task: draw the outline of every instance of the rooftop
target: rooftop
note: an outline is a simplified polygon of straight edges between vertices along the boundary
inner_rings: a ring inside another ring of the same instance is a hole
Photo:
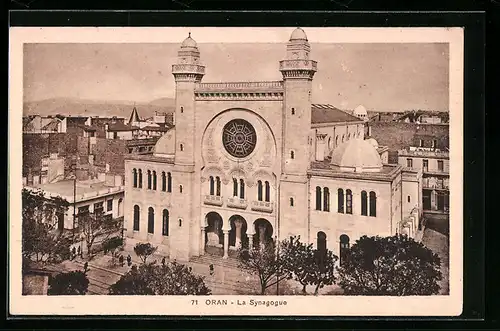
[[[147,161],[172,164],[174,163],[174,158],[172,157],[162,157],[151,155],[131,154],[129,154],[125,156],[125,160]]]
[[[316,176],[336,178],[357,179],[375,180],[382,181],[392,181],[402,167],[401,165],[393,164],[384,164],[379,172],[343,172],[338,170],[335,166],[331,164],[329,160],[322,161],[315,161],[311,163],[311,169],[309,170],[309,174]]]
[[[311,124],[331,123],[342,122],[363,122],[359,118],[337,108],[330,104],[312,104],[311,113]]]
[[[100,196],[102,196],[123,191],[123,187],[108,186],[105,182],[96,180],[90,180],[86,181],[77,181],[76,186],[76,202],[81,201]],[[57,196],[64,198],[70,202],[73,202],[74,190],[74,180],[64,180],[54,183],[40,184],[31,186],[32,189],[40,189],[47,193],[48,195]]]
[[[127,125],[117,122],[119,123],[109,124],[108,127],[108,131],[112,132],[115,131],[129,131],[138,130],[139,128],[140,127]]]

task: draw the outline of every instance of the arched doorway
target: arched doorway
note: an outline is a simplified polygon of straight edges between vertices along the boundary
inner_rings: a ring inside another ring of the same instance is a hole
[[[242,217],[238,215],[234,215],[229,218],[230,226],[231,228],[229,232],[229,249],[235,251],[240,247],[240,245],[244,247],[248,247],[247,225],[246,220]]]
[[[268,220],[262,218],[258,218],[254,223],[254,233],[253,243],[254,247],[258,247],[258,245],[265,245],[272,244],[273,242],[273,228],[271,224]]]
[[[207,253],[222,256],[223,254],[224,236],[222,228],[223,222],[221,215],[215,212],[209,212],[206,216],[207,225],[205,233],[205,249]]]
[[[345,257],[350,247],[350,239],[348,235],[344,234],[342,234],[339,239],[340,239],[340,265],[342,266],[345,259]]]

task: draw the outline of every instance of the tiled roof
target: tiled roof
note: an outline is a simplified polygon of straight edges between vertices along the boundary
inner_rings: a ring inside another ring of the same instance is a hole
[[[165,132],[169,131],[169,128],[165,126],[147,126],[145,127],[144,127],[140,130],[147,131],[158,131]]]
[[[122,123],[115,123],[113,124],[109,124],[108,129],[108,131],[130,131],[137,130],[140,128],[135,126],[126,125]]]
[[[358,118],[329,104],[312,104],[311,113],[311,124],[329,123],[342,122],[358,122],[363,121]]]
[[[43,127],[42,130],[48,130],[53,131],[58,129],[59,120],[54,119]]]

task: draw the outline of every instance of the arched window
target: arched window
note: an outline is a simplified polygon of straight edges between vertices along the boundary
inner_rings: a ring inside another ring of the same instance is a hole
[[[345,139],[345,135],[342,135],[342,143],[343,143]]]
[[[221,196],[221,182],[220,177],[217,176],[215,181],[216,183],[216,194],[217,196]]]
[[[350,140],[351,134],[349,133],[347,137],[347,140]]]
[[[140,217],[140,208],[138,205],[134,205],[134,211],[133,226],[133,230],[135,231],[139,231]]]
[[[294,115],[295,115],[295,110],[293,107],[291,110],[291,114]]]
[[[149,207],[148,210],[148,232],[149,234],[153,234],[154,232],[154,209],[151,207]]]
[[[262,201],[263,199],[263,188],[262,181],[260,180],[258,180],[257,185],[258,201]]]
[[[151,183],[152,185],[151,178],[152,180],[151,176],[151,172],[149,169],[147,172],[147,189],[151,189]]]
[[[294,199],[292,196],[290,199],[290,206],[292,206],[293,208],[294,204]]]
[[[295,153],[294,155],[294,151],[291,151],[290,154],[290,158],[293,159],[294,159]]]
[[[245,197],[245,184],[243,179],[240,179],[240,199],[244,199]]]
[[[180,145],[180,151],[183,151],[184,147],[182,143]]]
[[[412,202],[411,201],[410,195],[408,195],[407,198],[408,203]]]
[[[164,236],[168,236],[169,234],[169,213],[167,209],[164,209],[162,215],[162,235]]]
[[[180,107],[180,111],[182,114],[184,110],[183,107]]]
[[[168,172],[167,175],[167,192],[172,192],[172,177],[170,172]]]
[[[338,139],[339,141],[338,137],[339,139],[338,134],[335,139],[335,148],[338,144]]]
[[[340,263],[341,265],[344,263],[346,254],[348,252],[350,244],[349,245],[349,240],[350,240],[348,236],[344,234],[343,233],[340,237]]]
[[[166,190],[166,175],[164,171],[163,171],[161,176],[162,178],[162,191],[165,192]]]
[[[157,176],[156,171],[153,171],[153,190],[157,190]]]
[[[327,245],[326,243],[326,239],[327,237],[325,233],[321,231],[317,233],[317,247],[318,251],[322,252],[326,252]]]
[[[213,176],[210,176],[209,179],[209,183],[210,195],[214,195],[215,193],[215,187],[214,187],[215,185]]]
[[[265,200],[266,202],[270,202],[270,185],[268,181],[265,181]]]
[[[182,219],[179,219],[178,222],[180,228],[182,225]]]
[[[325,187],[323,190],[323,210],[329,212],[330,210],[330,199],[329,188]]]
[[[183,191],[183,186],[181,185],[179,185],[179,192],[182,193]]]
[[[233,196],[236,197],[238,196],[238,182],[236,178],[233,178]]]
[[[321,204],[322,200],[321,193],[322,195],[321,188],[322,187],[317,186],[316,189],[316,210],[321,210]]]
[[[376,193],[372,191],[369,194],[369,198],[370,204],[369,202],[370,208],[370,216],[376,217]]]
[[[138,185],[137,180],[138,179],[137,176],[137,170],[135,167],[132,172],[133,178],[133,187],[136,188],[137,188]]]
[[[352,191],[349,189],[347,189],[346,192],[346,213],[348,214],[352,214]]]
[[[366,216],[368,215],[368,202],[367,193],[366,191],[362,191],[361,194],[361,215]]]
[[[344,194],[343,189],[339,188],[338,191],[337,195],[338,197],[338,213],[344,213]]]
[[[138,174],[138,187],[141,188],[142,188],[142,171],[143,170],[139,169]]]

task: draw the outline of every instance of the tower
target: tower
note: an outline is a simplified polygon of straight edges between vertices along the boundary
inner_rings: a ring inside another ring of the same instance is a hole
[[[280,186],[280,232],[279,236],[281,239],[293,234],[298,234],[305,239],[309,237],[307,232],[308,212],[308,200],[309,194],[307,173],[310,163],[311,101],[311,94],[312,80],[317,68],[317,62],[309,59],[310,47],[306,34],[301,28],[297,28],[292,33],[286,49],[286,58],[280,62],[280,70],[283,76],[284,84],[283,125],[282,142],[282,170]],[[292,207],[289,202],[292,198],[295,202]]]
[[[178,52],[177,64],[172,65],[172,73],[175,79],[176,87],[176,103],[175,115],[176,141],[175,164],[186,165],[194,165],[195,156],[194,153],[195,148],[194,144],[195,140],[195,107],[194,92],[196,83],[201,82],[205,72],[205,67],[200,64],[200,53],[196,43],[191,37],[190,32],[189,35],[183,42]]]
[[[196,238],[200,238],[200,224],[199,220],[200,194],[195,188],[195,145],[196,129],[195,87],[202,79],[206,68],[200,64],[200,53],[196,43],[190,35],[183,41],[178,53],[177,63],[172,66],[172,73],[175,79],[176,88],[175,103],[175,152],[172,185],[172,196],[171,200],[173,225],[170,246],[170,258],[186,262],[192,255],[198,255],[199,245]]]
[[[284,155],[282,167],[283,173],[287,175],[305,176],[309,167],[309,136],[311,124],[311,92],[312,80],[317,68],[317,62],[309,59],[310,47],[306,34],[300,27],[293,31],[287,46],[286,53],[286,58],[280,62],[280,70],[283,76],[285,91],[285,97],[283,113],[284,127],[283,142],[283,151]]]

